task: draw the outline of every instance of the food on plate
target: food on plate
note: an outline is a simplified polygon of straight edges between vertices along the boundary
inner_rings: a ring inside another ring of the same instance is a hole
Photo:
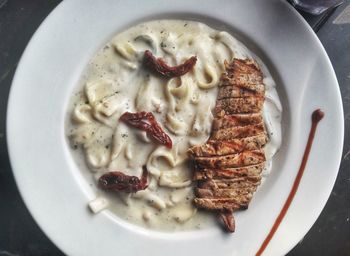
[[[142,112],[134,113],[126,112],[119,118],[127,124],[133,127],[138,128],[146,132],[147,137],[148,136],[158,143],[162,145],[164,145],[168,148],[172,149],[172,143],[171,139],[163,130],[157,122],[154,116],[151,112]]]
[[[177,77],[181,76],[185,74],[191,70],[195,64],[197,60],[198,59],[194,56],[191,57],[182,64],[177,65],[172,67],[167,64],[162,58],[155,58],[150,50],[146,50],[144,54],[144,58],[145,66],[156,73],[162,76],[169,78]]]
[[[147,182],[148,172],[146,166],[143,166],[142,169],[143,169],[142,174],[140,180],[138,177],[134,176],[127,175],[123,173],[118,171],[110,172],[104,174],[100,177],[98,181],[99,185],[102,189],[107,190],[119,192],[119,191],[129,193],[134,193],[140,190],[142,190],[146,189],[148,185]]]
[[[281,141],[281,130],[280,123],[282,110],[274,81],[264,63],[229,33],[213,29],[200,22],[179,20],[156,20],[136,25],[116,35],[97,52],[89,62],[71,99],[68,111],[66,132],[77,167],[89,184],[91,198],[87,199],[92,212],[110,211],[119,218],[144,227],[159,230],[194,230],[217,225],[216,216],[206,211],[198,210],[193,202],[195,198],[197,206],[212,204],[216,197],[215,205],[226,205],[225,199],[231,200],[228,204],[233,205],[233,198],[243,205],[248,203],[255,188],[268,174],[272,167],[272,158],[278,149]],[[229,207],[228,211],[218,211],[229,230],[234,228],[234,220]],[[245,76],[254,67],[243,65],[247,59],[253,60],[262,70]],[[240,77],[230,75],[244,68],[250,69]],[[193,172],[190,159],[195,156],[198,170]],[[225,71],[228,75],[222,76]]]
[[[226,70],[220,78],[218,98],[215,108],[214,124],[212,128],[212,132],[207,142],[201,145],[194,146],[187,151],[194,162],[194,179],[198,183],[195,192],[194,204],[200,208],[218,212],[225,225],[226,229],[231,232],[235,232],[235,225],[232,213],[237,210],[246,209],[261,181],[261,173],[265,165],[266,158],[263,146],[268,142],[268,138],[263,120],[263,112],[264,92],[263,75],[256,62],[250,59],[234,59],[231,64],[225,63]],[[238,90],[240,93],[231,93]]]

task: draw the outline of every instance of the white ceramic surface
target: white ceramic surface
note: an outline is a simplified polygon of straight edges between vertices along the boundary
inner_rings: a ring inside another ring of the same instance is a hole
[[[14,78],[9,101],[7,123],[9,153],[15,177],[22,196],[32,215],[51,240],[68,255],[168,255],[254,255],[270,229],[289,192],[298,169],[311,123],[310,117],[313,110],[319,107],[327,114],[319,126],[306,170],[295,198],[283,222],[266,250],[264,255],[282,255],[287,253],[306,233],[318,217],[328,198],[337,176],[343,144],[343,114],[340,94],[336,78],[330,62],[320,42],[307,24],[285,1],[269,0],[240,0],[230,1],[190,0],[164,1],[158,0],[139,1],[133,0],[125,1],[107,0],[101,1],[85,0],[63,1],[48,17],[34,35],[23,55]],[[237,231],[232,235],[221,232],[219,228],[196,231],[167,233],[152,231],[132,225],[107,212],[96,215],[89,214],[86,203],[94,197],[94,193],[82,176],[72,158],[65,138],[64,125],[68,100],[90,57],[116,33],[136,23],[157,18],[178,18],[198,20],[218,29],[229,31],[243,42],[267,64],[277,83],[284,109],[283,124],[283,145],[276,158],[272,173],[256,194],[248,210],[236,214]]]

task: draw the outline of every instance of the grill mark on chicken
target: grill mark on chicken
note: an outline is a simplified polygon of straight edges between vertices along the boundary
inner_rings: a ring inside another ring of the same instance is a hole
[[[240,87],[235,85],[228,85],[220,88],[218,94],[218,99],[232,98],[249,97],[253,96],[258,97],[263,97],[264,95],[264,90],[259,90],[261,89],[255,90],[253,90],[249,88]]]
[[[252,91],[263,94],[265,89],[264,84],[260,83],[257,82],[257,79],[246,75],[242,75],[238,78],[231,78],[225,77],[220,80],[219,87],[229,87],[236,86],[236,87]],[[247,81],[243,82],[244,79],[248,79]]]
[[[214,119],[210,138],[206,143],[191,147],[188,151],[188,156],[194,160],[194,170],[193,180],[198,182],[195,191],[194,205],[199,208],[218,212],[219,217],[229,232],[234,232],[235,222],[232,213],[237,210],[247,209],[255,191],[261,182],[261,174],[265,164],[265,154],[263,148],[268,140],[262,116],[262,110],[264,101],[265,89],[263,82],[263,75],[255,60],[245,60],[235,59],[230,63],[225,62],[225,71],[220,78],[219,89],[216,105],[214,109]]]
[[[263,122],[263,119],[260,113],[254,113],[252,114],[244,114],[226,115],[220,118],[215,118],[213,122],[212,129],[214,131],[221,129],[228,128],[236,126],[244,126],[249,125],[258,124]]]
[[[266,136],[265,133],[265,128],[263,123],[261,123],[256,125],[238,126],[222,129],[215,131],[214,130],[211,136],[212,141],[213,140],[230,140],[238,138],[244,138],[259,135]]]
[[[204,198],[196,198],[195,197],[194,202],[197,207],[202,208],[209,210],[225,210],[234,211],[240,209],[247,209],[248,207],[249,201],[243,202],[238,200],[234,198],[222,198],[218,199]]]
[[[256,113],[260,112],[263,106],[264,98],[262,97],[243,97],[241,98],[230,98],[218,100],[217,101],[214,111],[215,114],[220,117],[227,115],[233,114],[244,113]]]
[[[232,154],[239,153],[243,151],[254,150],[260,149],[263,145],[265,145],[267,141],[267,137],[265,133],[250,137],[228,140],[218,140],[212,139],[201,145],[194,146],[188,150],[188,154],[193,157],[208,156],[220,156]]]
[[[219,189],[244,189],[251,188],[255,191],[256,190],[256,186],[260,184],[260,181],[253,181],[238,179],[231,179],[233,180],[228,179],[222,180],[224,181],[211,179],[211,180],[202,181],[198,182],[198,187],[201,188],[214,190]]]
[[[215,189],[222,188],[232,189],[235,188],[245,188],[250,186],[251,185],[256,185],[260,184],[261,180],[261,176],[250,176],[246,177],[240,177],[229,179],[214,179],[203,181],[198,182],[198,187],[201,188],[217,188]]]
[[[263,77],[261,72],[259,68],[255,62],[251,61],[241,60],[236,59],[230,64],[226,64],[226,72],[222,75],[221,80],[219,86],[227,86],[234,85],[252,90],[259,91],[264,91],[265,89],[263,83]]]
[[[196,166],[202,168],[220,168],[239,167],[251,165],[255,165],[266,161],[264,151],[260,149],[261,150],[245,151],[244,151],[240,153],[230,155],[210,157],[196,157],[194,158]]]
[[[252,165],[245,167],[234,168],[218,169],[200,169],[195,171],[193,178],[194,181],[202,180],[225,178],[232,178],[241,177],[252,176],[256,176],[260,175],[264,167],[265,163],[263,163],[256,165]]]
[[[248,199],[249,200],[252,198],[254,190],[250,188],[236,189],[220,189],[212,190],[208,189],[196,188],[195,193],[195,195],[199,198],[229,198],[233,197],[235,198],[240,197],[244,197]]]

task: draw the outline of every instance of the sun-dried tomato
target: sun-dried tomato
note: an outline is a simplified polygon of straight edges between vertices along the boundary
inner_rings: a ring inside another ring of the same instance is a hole
[[[141,179],[135,176],[130,176],[118,171],[113,172],[109,172],[101,176],[98,181],[99,185],[102,189],[107,190],[119,192],[133,193],[142,190],[146,189],[148,186],[147,181],[148,171],[146,167],[147,166],[143,166],[143,173],[142,171]]]
[[[149,137],[158,143],[162,145],[164,145],[168,148],[172,148],[172,143],[171,139],[163,130],[157,122],[154,116],[151,112],[147,112],[143,111],[142,112],[138,112],[134,113],[126,112],[120,117],[120,120],[131,126],[142,130],[146,132],[147,136]]]
[[[194,66],[196,64],[197,58],[196,56],[193,56],[187,60],[182,64],[175,66],[172,67],[167,64],[162,58],[157,58],[148,50],[146,50],[144,54],[144,62],[146,66],[154,72],[162,76],[169,78],[182,76],[183,75],[190,71]]]

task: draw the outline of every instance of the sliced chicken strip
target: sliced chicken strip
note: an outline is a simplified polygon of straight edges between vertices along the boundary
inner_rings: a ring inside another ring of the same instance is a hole
[[[201,188],[214,190],[217,189],[246,189],[248,188],[257,190],[256,189],[259,184],[260,186],[261,181],[259,180],[248,180],[248,178],[242,179],[235,178],[235,179],[215,180],[214,179],[208,180],[202,182],[198,182],[198,187]]]
[[[249,201],[240,201],[234,198],[222,198],[218,199],[200,198],[194,198],[194,203],[197,207],[202,208],[204,208],[208,210],[225,210],[234,211],[240,209],[247,209],[248,207]]]
[[[265,87],[263,83],[260,83],[259,78],[253,77],[246,74],[240,74],[240,75],[234,78],[224,77],[222,77],[219,83],[219,87],[229,87],[236,86],[236,87],[248,90],[257,92],[259,94],[263,94],[264,96]]]
[[[247,88],[231,85],[232,86],[227,85],[219,88],[218,97],[218,99],[231,98],[248,97],[255,96],[264,97],[264,90],[254,90]]]
[[[234,59],[234,61],[229,64],[225,62],[226,74],[233,76],[237,73],[257,74],[258,75],[262,76],[262,73],[258,65],[254,60],[250,59]]]
[[[235,222],[232,211],[221,211],[219,214],[219,215],[223,222],[226,229],[231,233],[235,231]]]
[[[217,100],[217,102],[214,111],[215,115],[219,117],[222,117],[226,115],[245,113],[259,113],[262,109],[264,101],[264,97],[246,97],[242,98],[232,98]]]
[[[230,65],[226,65],[226,71],[221,78],[221,83],[219,84],[223,86],[230,85],[244,86],[251,85],[263,85],[263,76],[261,71],[258,67],[256,63],[250,63],[244,60],[239,60],[235,59]]]
[[[200,168],[218,168],[239,167],[258,164],[262,163],[266,160],[264,152],[261,148],[260,150],[246,151],[244,151],[240,153],[230,155],[210,157],[195,157],[195,165]]]
[[[221,129],[213,132],[210,138],[210,140],[225,140],[223,141],[231,140],[239,138],[245,138],[254,136],[258,136],[258,135],[266,137],[264,123],[259,123],[261,124],[242,126],[237,126],[229,128]]]
[[[265,165],[265,163],[260,163],[262,164],[248,166],[246,167],[233,168],[221,169],[208,169],[196,170],[194,174],[193,180],[206,180],[216,178],[214,179],[225,178],[234,178],[238,177],[255,176],[260,175]]]
[[[236,126],[244,126],[249,125],[258,124],[263,122],[263,119],[261,113],[254,113],[252,114],[241,114],[227,115],[220,118],[215,118],[213,121],[212,130],[215,131],[221,129],[228,128]]]
[[[260,149],[263,145],[265,145],[267,141],[267,137],[265,133],[257,134],[259,135],[244,138],[228,140],[213,140],[215,139],[210,140],[206,143],[201,145],[191,147],[188,151],[188,155],[192,157],[209,156],[219,156],[233,154],[238,153],[243,151],[254,150]]]
[[[232,198],[245,197],[249,201],[252,197],[255,190],[251,188],[241,189],[218,189],[214,190],[197,188],[195,191],[195,195],[199,198]]]

